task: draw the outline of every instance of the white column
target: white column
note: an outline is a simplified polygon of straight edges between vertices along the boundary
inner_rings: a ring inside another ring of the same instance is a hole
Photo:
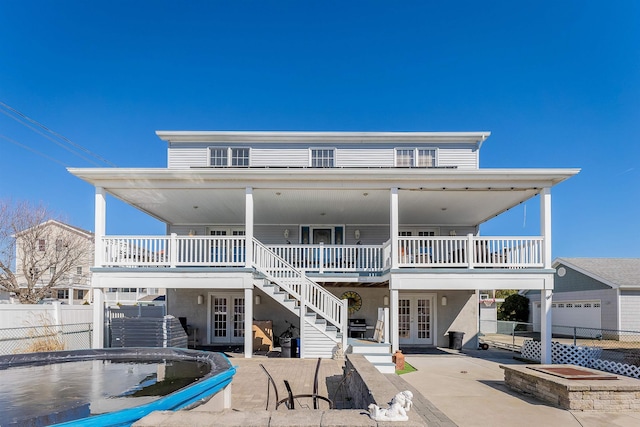
[[[398,237],[399,225],[398,221],[399,211],[398,188],[392,188],[390,195],[390,224],[391,246],[391,268],[394,269],[398,268]]]
[[[254,300],[253,298],[254,294],[253,290],[253,286],[245,288],[244,292],[245,298],[245,329],[244,350],[245,358],[252,358],[253,348],[253,308]]]
[[[102,288],[93,288],[93,337],[92,348],[96,349],[100,349],[104,347],[104,293]]]
[[[254,215],[253,192],[252,187],[247,187],[245,190],[245,237],[246,241],[245,246],[245,265],[248,269],[252,267],[253,259],[253,247],[254,225]]]
[[[395,351],[399,350],[399,334],[398,325],[399,321],[398,316],[399,291],[391,288],[390,292],[391,298],[390,298],[391,326],[391,335],[392,353],[395,353]]]
[[[106,193],[103,187],[96,187],[95,192],[94,234],[94,267],[101,267],[103,263],[103,258],[104,252],[102,239],[105,235],[106,231]]]
[[[552,362],[551,340],[552,336],[552,318],[551,314],[552,298],[552,289],[541,290],[541,356],[541,364],[551,364]],[[553,284],[553,276],[549,279]],[[545,279],[545,288],[548,283]]]
[[[541,221],[540,219],[541,234],[543,238],[543,260],[544,268],[550,269],[552,265],[552,253],[551,249],[552,245],[551,224],[551,197],[550,188],[546,187],[540,192],[540,207]]]

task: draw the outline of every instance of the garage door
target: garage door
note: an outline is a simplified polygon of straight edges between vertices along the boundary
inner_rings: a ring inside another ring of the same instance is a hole
[[[601,303],[598,299],[592,301],[570,301],[554,302],[552,305],[552,325],[557,326],[565,326],[601,329]],[[536,303],[533,318],[535,324],[540,324],[540,303]]]

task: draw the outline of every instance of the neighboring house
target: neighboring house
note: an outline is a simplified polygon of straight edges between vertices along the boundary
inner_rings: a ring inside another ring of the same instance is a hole
[[[640,258],[557,258],[552,265],[555,270],[555,288],[553,293],[552,316],[553,325],[586,328],[632,331],[640,331]],[[535,325],[540,323],[539,311],[540,301],[539,292],[529,291],[524,293],[531,301],[532,320]],[[589,335],[588,330],[577,332]]]
[[[24,275],[24,269],[18,266],[22,266],[22,251],[19,249],[25,245],[24,239],[38,239],[32,246],[37,253],[38,266],[48,266],[39,278],[36,286],[45,286],[56,273],[56,268],[60,268],[61,264],[66,264],[66,260],[55,261],[60,252],[58,247],[68,241],[74,245],[75,249],[83,252],[76,262],[64,276],[58,279],[47,298],[60,300],[69,304],[82,304],[90,299],[90,269],[93,263],[94,253],[94,237],[93,233],[71,225],[55,220],[49,220],[34,227],[40,229],[34,232],[26,230],[16,235],[16,277],[20,288],[27,288],[27,281]],[[35,266],[36,269],[44,267]]]
[[[302,357],[330,357],[338,344],[349,345],[349,319],[364,319],[371,338],[380,306],[390,308],[390,341],[393,350],[406,346],[446,346],[449,330],[465,332],[464,346],[476,346],[478,329],[478,289],[537,289],[552,294],[554,271],[551,267],[551,187],[578,173],[578,169],[481,169],[479,152],[490,132],[270,132],[160,131],[156,134],[168,144],[168,168],[69,168],[71,173],[95,186],[96,256],[92,282],[97,319],[104,314],[100,307],[109,288],[167,288],[167,313],[186,319],[198,331],[200,344],[244,344],[246,358],[252,356],[252,321],[272,321],[275,336],[285,331],[290,322],[298,327]],[[107,193],[165,223],[167,236],[105,236]],[[481,224],[539,194],[542,226],[537,236],[480,236]],[[550,328],[543,336],[543,360],[550,359]],[[94,347],[104,345],[100,327],[96,329]]]
[[[37,234],[38,240],[36,248],[45,258],[55,256],[55,246],[67,235],[71,235],[81,240],[78,244],[86,252],[68,274],[61,278],[48,295],[47,300],[58,300],[68,304],[82,304],[91,302],[91,268],[94,262],[94,252],[95,246],[93,233],[71,225],[55,220],[50,220],[37,226],[48,230]],[[125,305],[132,305],[145,298],[156,297],[163,292],[155,288],[146,289],[130,288],[110,288],[105,291],[105,302],[110,305],[120,304]],[[48,283],[55,272],[55,267],[49,267],[42,275],[38,282],[42,285]],[[26,287],[26,281],[22,269],[17,269],[16,276],[21,287]],[[21,233],[16,236],[17,240],[17,247],[22,244],[20,239],[27,235],[33,236],[33,233]],[[16,249],[16,265],[21,265],[20,251]]]

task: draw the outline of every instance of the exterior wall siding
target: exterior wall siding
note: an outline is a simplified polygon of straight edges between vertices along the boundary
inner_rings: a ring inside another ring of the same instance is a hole
[[[622,330],[633,331],[640,331],[640,290],[622,290],[620,294],[620,327]]]
[[[566,274],[561,278],[557,273],[554,276],[554,293],[582,291],[611,289],[611,287],[597,280],[563,265],[566,270]]]
[[[478,161],[478,152],[472,144],[449,144],[442,148],[438,148],[436,144],[423,145],[413,144],[377,144],[368,146],[351,144],[339,145],[317,144],[288,144],[284,146],[276,144],[261,144],[252,146],[239,144],[231,144],[217,143],[213,144],[193,143],[170,144],[168,151],[168,169],[187,169],[191,167],[205,167],[209,165],[208,152],[208,146],[220,146],[250,147],[250,166],[255,167],[309,167],[309,149],[317,147],[335,148],[335,167],[395,167],[395,148],[412,148],[421,147],[438,149],[438,167],[457,167],[463,169],[477,169]]]

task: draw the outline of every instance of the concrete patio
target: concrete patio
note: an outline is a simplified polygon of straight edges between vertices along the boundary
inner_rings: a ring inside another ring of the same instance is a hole
[[[406,427],[419,425],[468,427],[494,425],[543,426],[577,426],[588,427],[621,426],[628,427],[640,425],[640,412],[596,412],[570,411],[548,405],[537,399],[519,394],[507,388],[504,383],[504,373],[499,365],[524,364],[512,358],[516,353],[499,349],[454,351],[443,349],[432,349],[427,352],[416,353],[407,348],[406,360],[418,370],[404,375],[381,374],[398,390],[411,390],[414,394],[413,414],[408,422],[390,423],[377,423],[369,419],[363,409],[328,410],[326,406],[317,411],[303,409],[295,411],[273,410],[273,404],[266,410],[266,377],[258,364],[263,363],[275,380],[283,398],[283,379],[289,379],[294,393],[311,393],[316,360],[258,358],[251,359],[233,358],[231,362],[239,368],[232,384],[232,410],[214,412],[205,404],[192,410],[173,413],[155,413],[139,421],[135,426],[169,426],[188,425],[211,426],[362,426],[402,425]],[[336,389],[342,377],[344,362],[323,359],[320,370],[319,393],[335,400],[337,408],[350,408],[350,401]]]

